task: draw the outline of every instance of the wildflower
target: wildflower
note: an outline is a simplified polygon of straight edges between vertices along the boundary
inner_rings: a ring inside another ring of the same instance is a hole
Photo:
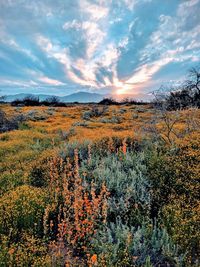
[[[124,139],[122,143],[122,151],[124,155],[126,155],[127,149],[126,139]]]
[[[15,250],[16,249],[12,248],[7,252],[11,255],[14,254]]]
[[[97,263],[97,255],[95,254],[93,255],[92,255],[91,259],[91,263],[94,265],[98,264]]]

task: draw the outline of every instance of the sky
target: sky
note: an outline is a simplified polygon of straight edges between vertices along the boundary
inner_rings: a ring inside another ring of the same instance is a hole
[[[150,96],[151,92],[158,89],[162,85],[174,84],[184,79],[187,71],[200,63],[200,0],[55,0],[0,0],[0,95],[23,93],[66,95],[80,91],[94,92],[102,94],[115,94],[119,95],[130,94],[141,97]]]

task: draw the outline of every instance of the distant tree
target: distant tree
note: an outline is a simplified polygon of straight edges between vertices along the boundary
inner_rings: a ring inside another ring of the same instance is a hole
[[[39,97],[33,96],[34,95],[30,95],[28,96],[21,100],[22,99],[16,99],[13,101],[11,103],[12,106],[24,105],[25,106],[39,106],[40,104]]]
[[[144,105],[148,103],[149,102],[145,102],[141,100],[137,100],[132,98],[127,98],[129,97],[125,98],[119,103],[124,104],[139,105]]]
[[[200,65],[199,67],[193,68],[189,71],[189,79],[185,82],[185,86],[188,91],[189,91],[192,98],[195,106],[200,107]]]
[[[112,98],[105,98],[98,103],[101,105],[115,105],[119,103]]]
[[[48,98],[44,101],[49,103],[52,104],[58,104],[60,101],[58,97],[56,96],[52,96]]]
[[[183,109],[194,105],[194,101],[193,96],[192,98],[190,91],[186,88],[185,88],[178,90],[170,93],[170,94],[166,99],[167,108],[168,110],[172,110]]]
[[[38,106],[40,104],[39,99],[39,97],[33,96],[32,95],[25,97],[23,100],[23,101],[26,106]]]
[[[163,108],[163,107],[168,110],[174,110],[183,109],[191,107],[196,107],[200,108],[200,68],[195,67],[197,68],[192,68],[189,72],[188,79],[182,83],[183,84],[178,87],[172,87],[170,91],[170,93],[159,93],[162,91],[169,91],[163,86],[161,86],[160,90],[158,90],[155,94],[154,92],[155,99],[154,103],[155,103],[157,108]]]
[[[15,106],[24,105],[23,102],[23,100],[19,99],[15,99],[15,100],[11,102],[11,106]]]
[[[122,99],[121,103],[123,104],[134,103],[135,105],[136,101],[132,99],[127,97],[127,98]]]
[[[6,96],[0,96],[0,102],[4,102],[6,100]]]
[[[52,96],[48,98],[40,103],[41,105],[50,106],[65,106],[65,103],[61,102],[60,101],[59,97],[55,96]]]
[[[190,79],[186,80],[185,84],[186,88],[194,92],[194,93],[198,93],[200,96],[200,67],[196,67],[191,69],[190,68],[189,74],[189,78]]]

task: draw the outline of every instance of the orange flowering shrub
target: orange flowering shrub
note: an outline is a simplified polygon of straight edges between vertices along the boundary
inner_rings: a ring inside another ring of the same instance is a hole
[[[62,247],[66,245],[70,246],[73,250],[75,254],[78,254],[87,252],[89,244],[99,225],[106,222],[107,212],[107,202],[108,192],[104,183],[97,194],[97,192],[94,182],[88,183],[79,175],[79,162],[78,151],[74,150],[74,162],[70,164],[69,159],[65,162],[60,158],[53,158],[50,162],[50,182],[49,191],[52,204],[46,208],[44,219],[44,228],[46,234],[53,232],[56,233],[57,244],[62,244]]]

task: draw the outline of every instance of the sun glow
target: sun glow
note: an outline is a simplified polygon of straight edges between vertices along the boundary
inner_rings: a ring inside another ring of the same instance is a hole
[[[116,93],[115,91],[116,95],[121,95],[125,93],[125,92],[124,88],[119,87],[121,88],[116,88]]]
[[[127,84],[119,81],[117,84],[116,88],[115,86],[116,90],[116,94],[119,95],[125,94],[129,92],[133,87],[131,84]]]

